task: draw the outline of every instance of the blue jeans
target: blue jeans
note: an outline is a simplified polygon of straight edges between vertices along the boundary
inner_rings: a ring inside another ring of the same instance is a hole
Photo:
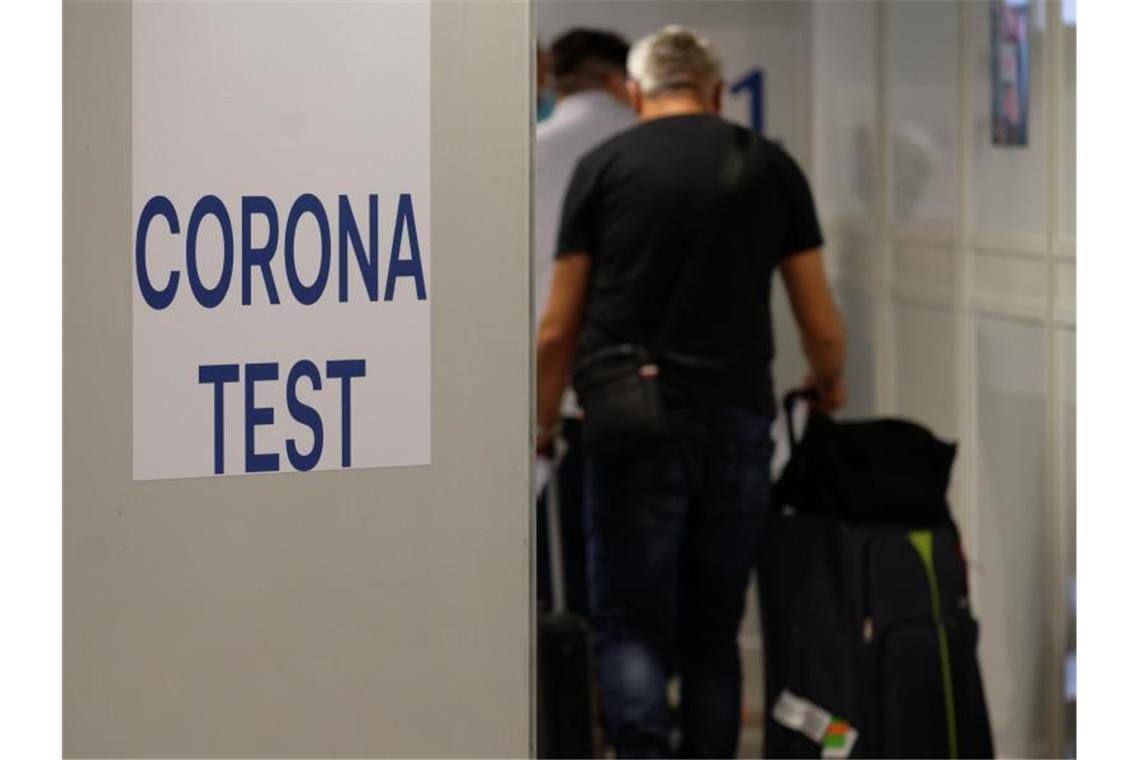
[[[744,409],[671,406],[666,410],[671,442],[661,450],[620,463],[587,461],[586,505],[591,618],[607,736],[619,757],[662,757],[671,755],[666,726],[666,684],[671,672],[681,675],[681,757],[735,757],[739,735],[741,711],[741,670],[737,640],[749,580],[768,503],[771,417]]]

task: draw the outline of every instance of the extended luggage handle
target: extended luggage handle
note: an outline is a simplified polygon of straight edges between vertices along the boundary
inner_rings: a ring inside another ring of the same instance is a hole
[[[559,470],[568,448],[564,439],[560,435],[555,437],[550,464],[550,475],[547,482],[546,495],[548,558],[550,565],[552,600],[552,612],[556,614],[564,613],[567,608],[564,573],[560,507]]]
[[[792,390],[785,394],[782,402],[789,445],[789,451],[794,451],[799,441],[795,433],[794,414],[797,403],[801,401],[808,402],[818,399],[819,395],[817,389],[804,387]]]

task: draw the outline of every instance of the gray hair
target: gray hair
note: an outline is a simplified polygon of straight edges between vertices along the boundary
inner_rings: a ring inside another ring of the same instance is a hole
[[[722,79],[722,65],[719,55],[709,41],[678,25],[669,25],[638,41],[630,51],[627,68],[631,79],[635,80],[644,95],[650,97],[672,90],[692,89],[708,97],[713,87]]]

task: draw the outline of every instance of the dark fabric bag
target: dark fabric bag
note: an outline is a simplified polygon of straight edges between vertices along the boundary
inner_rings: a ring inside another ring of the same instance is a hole
[[[774,508],[766,526],[757,563],[765,650],[766,727],[764,755],[772,757],[848,757],[993,757],[992,735],[976,653],[979,626],[970,611],[967,569],[945,496],[955,449],[918,425],[900,420],[842,422],[812,414],[801,439],[797,440],[790,422],[798,394],[785,398],[793,454],[773,490]],[[820,742],[779,719],[775,707],[786,692],[830,715],[829,732]],[[843,739],[855,739],[840,752],[826,743]]]
[[[794,441],[794,453],[774,487],[775,504],[794,503],[798,512],[831,515],[850,522],[918,526],[938,525],[951,519],[946,497],[956,446],[938,439],[922,426],[904,419],[884,419],[839,422],[826,415],[811,414],[801,439],[796,440],[789,428],[789,440]],[[802,394],[791,394],[784,401],[786,419],[791,420],[793,407]]]
[[[658,383],[658,367],[646,349],[627,343],[601,349],[583,360],[575,370],[573,385],[583,408],[582,433],[584,446],[590,454],[600,459],[615,460],[627,455],[655,448],[664,442],[666,435],[663,406]]]

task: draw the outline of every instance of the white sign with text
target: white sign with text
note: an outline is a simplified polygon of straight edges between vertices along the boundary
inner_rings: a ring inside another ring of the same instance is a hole
[[[267,3],[135,3],[133,9],[133,202],[132,206],[133,466],[135,480],[428,464],[431,458],[430,205],[430,4],[425,2]]]

